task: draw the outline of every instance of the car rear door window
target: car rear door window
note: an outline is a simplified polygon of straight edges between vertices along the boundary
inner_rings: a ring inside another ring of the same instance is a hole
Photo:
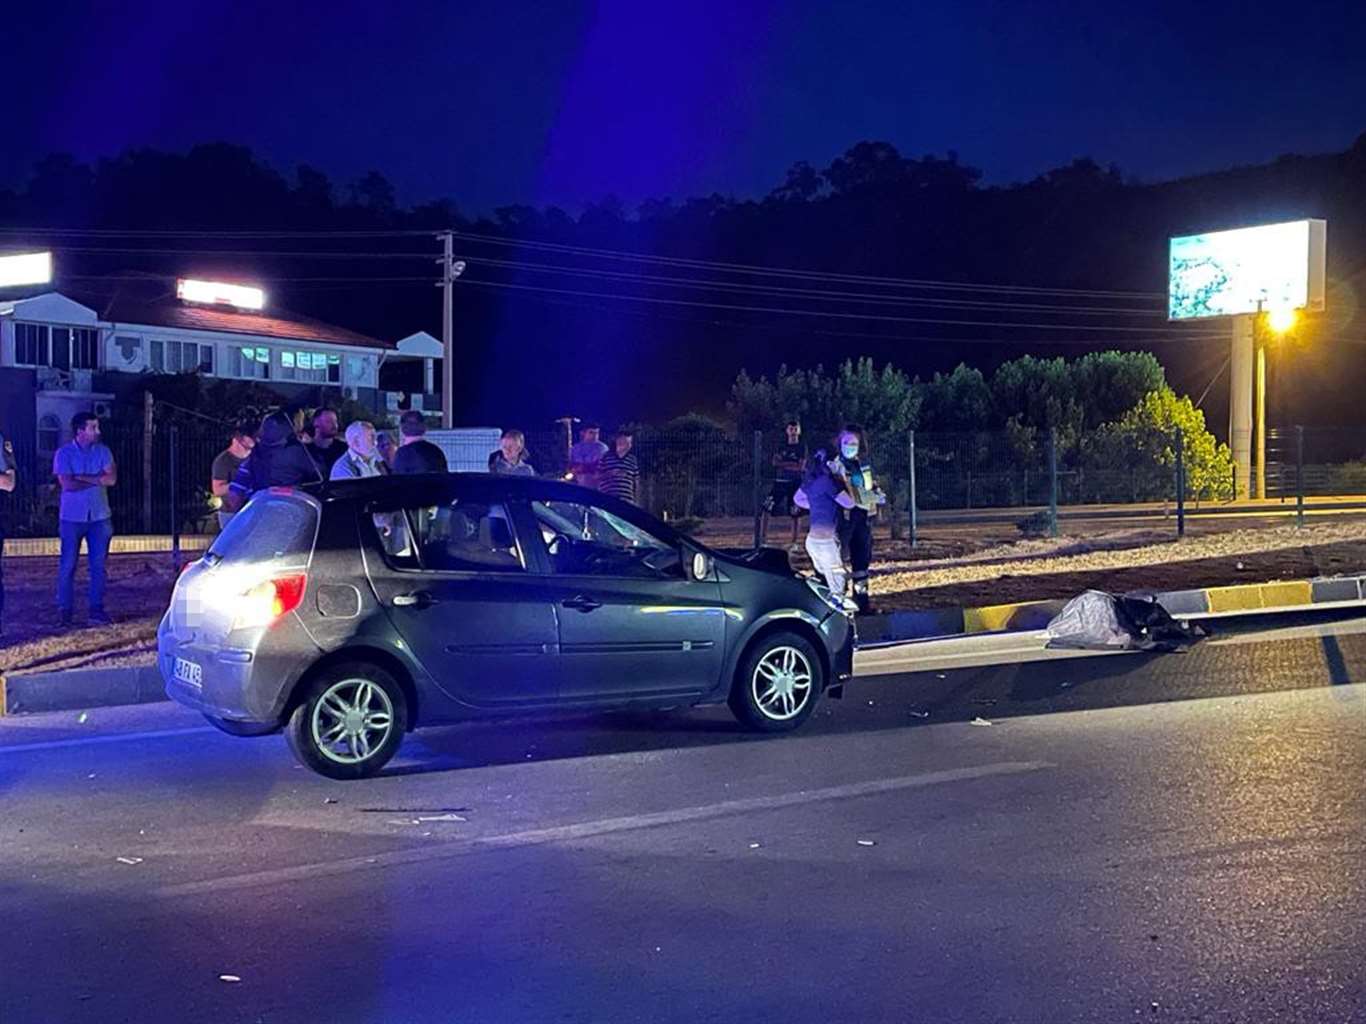
[[[454,499],[431,505],[409,505],[396,510],[372,513],[372,519],[383,540],[386,560],[395,568],[434,571],[508,572],[521,573],[526,571],[526,562],[506,507],[500,503]]]

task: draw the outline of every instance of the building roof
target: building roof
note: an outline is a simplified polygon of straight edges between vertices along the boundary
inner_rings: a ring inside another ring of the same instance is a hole
[[[397,349],[401,355],[417,358],[443,358],[443,343],[425,331],[420,331],[397,342]]]
[[[258,312],[240,311],[229,307],[189,304],[171,297],[158,301],[119,293],[99,307],[101,319],[110,322],[261,336],[273,338],[379,349],[394,349],[394,344],[315,319],[276,308]]]

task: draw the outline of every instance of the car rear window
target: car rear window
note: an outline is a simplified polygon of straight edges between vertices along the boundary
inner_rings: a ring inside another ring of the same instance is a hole
[[[318,513],[315,505],[304,497],[266,493],[255,496],[228,524],[209,549],[209,553],[224,561],[261,562],[276,562],[288,565],[306,565],[311,554],[317,530]]]

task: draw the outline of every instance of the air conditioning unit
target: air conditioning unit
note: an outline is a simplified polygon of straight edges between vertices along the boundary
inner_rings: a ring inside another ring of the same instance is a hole
[[[358,391],[356,387],[352,386],[347,386],[342,389],[344,398],[351,400],[357,400],[358,396]]]
[[[96,416],[101,419],[106,419],[110,417],[112,412],[112,403],[105,401],[97,401],[93,403],[93,411]]]

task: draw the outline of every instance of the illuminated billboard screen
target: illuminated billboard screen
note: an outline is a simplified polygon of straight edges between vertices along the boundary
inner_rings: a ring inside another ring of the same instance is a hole
[[[1324,307],[1326,221],[1320,220],[1298,221],[1171,238],[1169,258],[1169,319],[1189,319],[1255,313],[1260,309],[1303,309],[1320,312]]]
[[[180,279],[177,283],[177,295],[180,300],[191,303],[229,305],[239,309],[262,310],[265,303],[265,294],[260,288],[221,282],[187,279]]]
[[[0,287],[40,284],[49,283],[52,278],[52,260],[50,251],[24,254],[0,255]]]

